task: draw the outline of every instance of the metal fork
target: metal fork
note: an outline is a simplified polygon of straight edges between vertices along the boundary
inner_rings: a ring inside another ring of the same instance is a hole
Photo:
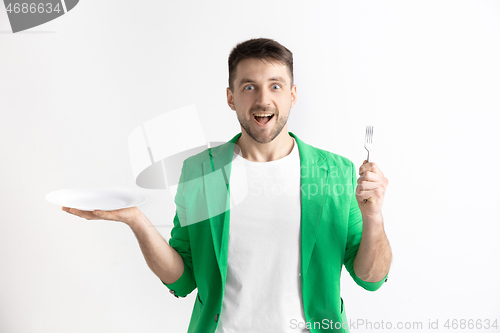
[[[372,148],[373,138],[373,126],[367,126],[366,128],[365,141],[364,146],[368,153],[367,162],[367,163],[370,162],[369,157],[370,152]],[[364,199],[365,204],[367,200],[368,199]]]
[[[370,152],[372,148],[373,138],[373,126],[367,126],[366,128],[365,141],[364,146],[368,153],[367,162],[370,162],[369,155],[370,157]]]

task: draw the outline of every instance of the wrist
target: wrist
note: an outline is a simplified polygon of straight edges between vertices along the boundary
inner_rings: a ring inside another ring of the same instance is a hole
[[[374,214],[362,214],[363,223],[369,224],[372,225],[383,225],[383,217],[381,213],[378,213]]]
[[[131,228],[134,230],[141,227],[142,226],[146,225],[149,221],[145,215],[136,207],[134,207],[132,216],[131,217],[126,223]]]

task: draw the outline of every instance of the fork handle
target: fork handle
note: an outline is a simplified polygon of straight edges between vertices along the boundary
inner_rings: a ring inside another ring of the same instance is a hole
[[[368,150],[367,163],[369,163],[369,152]],[[365,204],[367,201],[367,199],[364,199]]]

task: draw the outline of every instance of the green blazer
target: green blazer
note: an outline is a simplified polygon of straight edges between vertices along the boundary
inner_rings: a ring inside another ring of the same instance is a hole
[[[343,301],[340,295],[340,277],[343,264],[357,284],[370,292],[379,289],[388,276],[378,282],[366,282],[357,277],[353,269],[353,264],[361,239],[363,225],[361,213],[355,197],[355,189],[357,185],[357,173],[354,164],[346,158],[304,143],[294,133],[288,133],[296,139],[299,151],[301,171],[301,276],[303,303],[306,319],[309,323],[311,332],[323,332],[330,331],[349,332]],[[226,143],[185,159],[175,199],[176,213],[169,243],[181,256],[184,262],[184,272],[178,280],[171,284],[165,284],[176,297],[184,297],[197,288],[197,294],[188,331],[194,333],[206,333],[215,332],[221,311],[226,281],[230,214],[231,205],[229,183],[234,147],[241,132]],[[344,329],[335,330],[335,325],[338,329],[344,321]]]

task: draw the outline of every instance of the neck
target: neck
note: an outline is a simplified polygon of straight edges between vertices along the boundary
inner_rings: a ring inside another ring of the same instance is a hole
[[[239,153],[244,158],[250,161],[257,162],[267,162],[280,159],[288,155],[292,151],[294,143],[293,139],[288,132],[286,124],[279,135],[275,139],[268,143],[263,144],[256,141],[246,133],[246,132],[242,127],[242,135],[238,139],[235,146],[235,152]],[[240,149],[240,152],[236,151]]]

